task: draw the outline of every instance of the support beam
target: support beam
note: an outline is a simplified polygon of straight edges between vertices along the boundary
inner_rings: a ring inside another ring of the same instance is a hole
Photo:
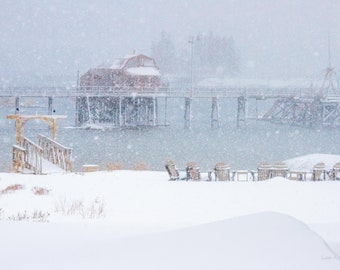
[[[191,129],[192,112],[191,106],[192,98],[190,97],[186,97],[185,100],[185,111],[184,116],[185,124],[185,128],[187,128]]]
[[[168,103],[168,99],[166,96],[164,102],[165,103],[164,106],[164,125],[166,126],[168,124],[167,121],[167,113]]]
[[[75,125],[76,127],[80,126],[79,116],[80,104],[80,99],[81,99],[80,97],[76,97],[75,108]]]
[[[240,127],[240,123],[243,122],[245,126],[246,124],[247,126],[247,99],[243,96],[239,96],[238,99],[238,103],[237,120],[237,127]]]
[[[52,97],[48,97],[48,115],[52,115],[53,111],[53,98]]]
[[[340,94],[339,89],[340,91],[340,87],[337,78],[335,69],[331,67],[327,67],[322,86],[322,91],[321,93],[323,97],[327,97],[329,95],[338,95]]]
[[[158,124],[158,99],[155,97],[153,97],[153,126],[157,126]]]
[[[212,99],[211,116],[211,128],[220,128],[221,126],[220,120],[219,109],[218,99],[217,97],[213,97]]]
[[[64,115],[56,115],[52,116],[48,115],[7,115],[7,119],[14,119],[16,122],[16,142],[19,146],[22,137],[21,132],[22,134],[22,128],[27,121],[32,120],[41,120],[47,123],[50,127],[52,131],[52,134],[53,140],[56,140],[57,134],[57,122],[55,122],[59,119],[64,119],[68,118]]]
[[[118,115],[118,124],[120,128],[122,125],[122,98],[123,97],[119,96],[119,100]]]
[[[92,122],[91,110],[90,105],[90,97],[88,96],[86,96],[86,101],[88,116],[88,123],[91,124]]]
[[[15,97],[15,114],[19,114],[20,112],[20,98],[19,97]]]

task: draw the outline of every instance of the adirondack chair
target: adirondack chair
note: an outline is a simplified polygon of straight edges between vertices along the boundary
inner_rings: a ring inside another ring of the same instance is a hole
[[[174,180],[179,180],[180,178],[179,173],[176,167],[174,162],[171,160],[167,160],[165,164],[165,167],[168,173],[170,178],[169,180],[173,181]]]
[[[186,166],[186,170],[187,180],[191,180],[190,179],[198,181],[201,180],[201,176],[200,169],[197,164],[198,163],[192,162],[188,162]]]
[[[313,169],[312,178],[313,181],[317,181],[324,180],[325,164],[326,163],[319,163],[315,165]]]
[[[217,163],[214,168],[215,180],[216,181],[230,181],[230,166],[228,164],[222,163]]]
[[[278,164],[274,164],[271,170],[271,177],[282,177],[287,178],[288,170],[289,172],[287,165],[284,163],[276,163]]]
[[[267,163],[263,163],[259,165],[258,170],[258,179],[259,181],[264,180],[270,179],[271,178],[272,170],[272,165]]]
[[[334,180],[340,180],[340,162],[338,163],[337,163],[332,167],[334,168],[330,171],[329,175],[329,179]]]

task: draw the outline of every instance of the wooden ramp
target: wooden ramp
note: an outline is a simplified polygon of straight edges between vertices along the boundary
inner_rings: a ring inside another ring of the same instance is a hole
[[[65,173],[66,171],[58,166],[43,158],[42,159],[42,169],[40,174],[44,174],[61,173]],[[25,168],[22,172],[24,174],[35,174],[35,172],[33,170]]]
[[[47,160],[43,158],[42,161],[42,174],[59,173],[68,172],[65,169],[61,168],[58,166]]]
[[[59,172],[63,172],[72,171],[72,149],[65,147],[58,143],[42,135],[39,135],[39,145],[24,137],[23,136],[20,142],[20,145],[13,145],[13,154],[12,158],[13,164],[13,168],[15,172],[26,173],[43,174]]]

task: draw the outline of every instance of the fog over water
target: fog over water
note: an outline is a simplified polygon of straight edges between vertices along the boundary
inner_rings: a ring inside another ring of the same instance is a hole
[[[217,0],[206,1],[198,0],[174,0],[170,1],[158,0],[139,1],[135,0],[123,1],[113,0],[85,1],[51,0],[3,0],[1,4],[0,17],[0,75],[3,84],[12,84],[19,81],[18,77],[27,82],[35,76],[43,79],[52,78],[58,83],[58,79],[76,80],[77,69],[83,72],[104,62],[112,63],[114,58],[136,51],[149,54],[151,43],[159,38],[162,31],[169,33],[179,49],[190,51],[187,41],[192,36],[212,31],[220,36],[233,37],[240,59],[242,77],[291,78],[322,75],[322,71],[328,64],[327,36],[330,31],[333,67],[339,68],[340,59],[340,1],[330,0],[227,0],[223,1]]]

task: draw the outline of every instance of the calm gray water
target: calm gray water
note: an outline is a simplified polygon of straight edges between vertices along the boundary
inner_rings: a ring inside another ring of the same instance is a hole
[[[236,128],[236,100],[226,100],[220,103],[222,124],[221,129],[210,129],[210,112],[211,104],[209,100],[195,100],[193,104],[193,116],[192,129],[184,129],[184,99],[169,99],[167,119],[170,125],[150,128],[131,129],[89,130],[73,128],[74,122],[74,100],[67,100],[57,99],[53,105],[57,114],[68,114],[68,120],[59,120],[58,140],[62,145],[73,147],[74,171],[80,171],[83,164],[97,164],[104,169],[106,164],[113,163],[121,163],[124,169],[131,169],[134,163],[145,163],[150,170],[163,170],[165,159],[173,159],[179,168],[183,168],[188,161],[196,161],[203,171],[212,168],[216,162],[225,162],[230,164],[232,169],[255,169],[260,162],[276,162],[302,155],[314,153],[340,154],[339,130],[327,129],[319,130],[252,121],[246,127]],[[11,147],[15,140],[15,132],[14,121],[6,120],[6,115],[14,112],[14,108],[2,106],[0,110],[0,171],[7,171],[11,163]],[[41,133],[50,137],[51,133],[44,123],[32,121],[26,124],[22,134],[36,142],[36,135]],[[21,113],[32,114],[39,113],[46,114],[46,108],[27,108],[21,107]],[[164,112],[162,104],[160,104],[160,122],[164,122]],[[259,104],[261,112],[268,108],[269,104]],[[249,110],[250,114],[254,113],[254,108],[250,103]],[[47,105],[47,100],[41,99],[41,105]]]

